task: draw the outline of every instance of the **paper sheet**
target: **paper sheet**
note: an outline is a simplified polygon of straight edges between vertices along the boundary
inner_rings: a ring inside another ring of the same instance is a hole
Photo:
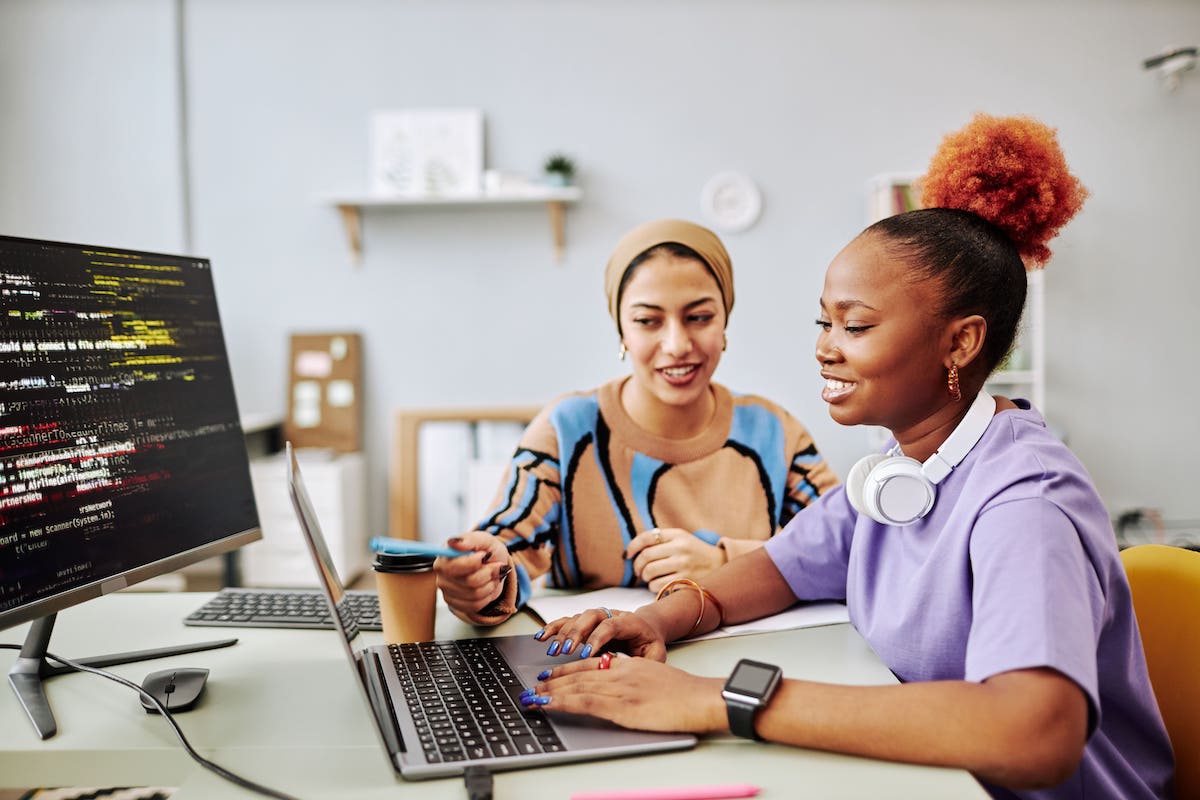
[[[641,588],[614,587],[586,592],[545,595],[535,595],[526,605],[545,622],[561,617],[574,615],[591,608],[604,607],[615,610],[632,611],[655,600],[654,592]],[[776,615],[741,624],[724,626],[706,634],[687,640],[692,641],[849,622],[848,611],[844,604],[832,602],[799,604]]]

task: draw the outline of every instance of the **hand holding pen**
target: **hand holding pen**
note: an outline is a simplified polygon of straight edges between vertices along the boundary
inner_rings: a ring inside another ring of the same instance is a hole
[[[457,612],[479,624],[484,622],[478,613],[502,595],[506,581],[512,569],[507,549],[503,541],[487,532],[472,531],[448,540],[446,547],[440,547],[434,565],[438,588],[449,606]]]

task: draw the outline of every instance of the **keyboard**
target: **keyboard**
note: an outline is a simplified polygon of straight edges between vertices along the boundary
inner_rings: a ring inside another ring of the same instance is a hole
[[[492,642],[479,640],[393,644],[389,648],[426,760],[430,762],[448,762],[560,751],[565,748],[541,709],[523,709],[519,703],[522,682]]]
[[[225,588],[185,619],[184,624],[191,626],[289,628],[334,629],[327,602],[323,593],[316,589],[271,589]],[[382,631],[377,593],[368,591],[347,591],[346,600],[361,630]]]

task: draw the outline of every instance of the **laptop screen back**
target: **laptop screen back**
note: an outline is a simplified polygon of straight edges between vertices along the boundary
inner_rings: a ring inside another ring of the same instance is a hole
[[[321,531],[320,525],[303,481],[296,453],[291,443],[286,442],[286,455],[289,493],[310,553],[319,576],[319,584],[330,605],[334,624],[348,656],[355,665],[356,674],[362,683],[362,676],[359,670],[359,661],[354,644],[359,634],[356,616],[349,604],[344,585],[336,570],[333,559]],[[364,683],[364,697],[367,690]]]
[[[689,734],[663,734],[621,729],[597,719],[560,715],[552,722],[554,735],[561,738],[561,747],[529,754],[514,748],[502,757],[473,756],[461,761],[428,761],[422,755],[422,747],[405,748],[404,741],[419,741],[420,734],[404,703],[391,706],[392,688],[399,690],[393,662],[377,648],[354,649],[353,644],[359,633],[343,584],[338,576],[303,481],[296,455],[289,441],[286,447],[289,491],[324,592],[333,612],[332,616],[379,737],[394,767],[406,778],[430,778],[454,774],[470,763],[483,763],[496,770],[694,747],[697,738]],[[506,668],[518,676],[512,691],[531,684],[538,672],[557,660],[546,653],[544,644],[527,635],[488,638],[506,661]],[[521,713],[515,706],[510,713]],[[543,712],[530,711],[539,717]]]

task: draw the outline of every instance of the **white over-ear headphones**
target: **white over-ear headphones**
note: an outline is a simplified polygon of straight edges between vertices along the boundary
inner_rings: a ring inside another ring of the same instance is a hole
[[[873,454],[860,459],[851,470],[846,480],[846,495],[854,509],[880,523],[901,526],[913,524],[930,512],[936,497],[936,487],[966,456],[983,435],[995,413],[995,400],[981,390],[962,420],[942,445],[923,464],[910,457],[900,455],[899,444],[886,454]]]

